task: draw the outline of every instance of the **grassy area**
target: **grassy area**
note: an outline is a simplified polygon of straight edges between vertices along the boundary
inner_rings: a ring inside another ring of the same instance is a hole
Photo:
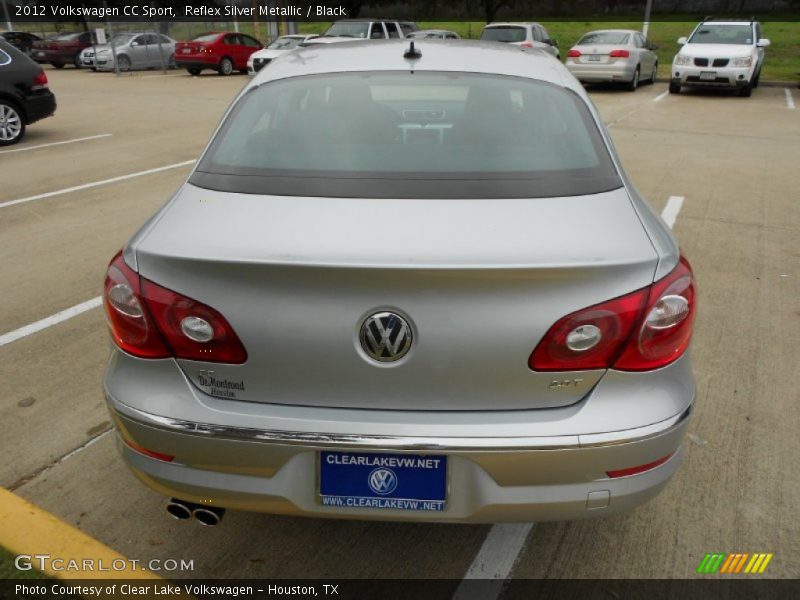
[[[771,40],[772,44],[767,50],[767,58],[763,68],[762,80],[798,81],[800,77],[800,22],[776,22],[762,22],[762,34]],[[585,33],[597,29],[614,28],[641,29],[642,22],[588,22],[556,21],[554,22],[542,22],[554,39],[558,40],[562,55]],[[649,33],[650,40],[658,46],[659,63],[663,66],[671,65],[673,57],[678,50],[677,39],[690,34],[697,21],[678,22],[668,21],[651,22]],[[442,28],[451,30],[466,38],[479,38],[483,27],[483,22],[465,22],[418,22],[419,28]],[[327,23],[304,23],[300,25],[301,32],[322,33],[327,27]],[[664,68],[661,73],[667,73]]]
[[[39,572],[34,570],[24,571],[17,570],[14,563],[15,556],[0,546],[0,580],[9,579],[41,579],[45,577]]]

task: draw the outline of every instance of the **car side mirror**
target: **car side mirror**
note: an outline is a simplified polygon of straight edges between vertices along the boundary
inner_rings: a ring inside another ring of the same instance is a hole
[[[678,45],[684,45],[688,42],[687,37],[679,37],[677,41]]]
[[[763,48],[770,46],[771,44],[770,40],[766,38],[762,38],[758,40],[757,46]]]

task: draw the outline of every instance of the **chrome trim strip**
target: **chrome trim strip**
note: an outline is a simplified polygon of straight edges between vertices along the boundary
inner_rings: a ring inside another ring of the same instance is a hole
[[[616,445],[640,441],[669,433],[683,426],[691,413],[692,405],[676,416],[658,423],[639,428],[600,434],[587,435],[515,437],[423,437],[349,434],[272,430],[192,422],[154,415],[109,399],[109,407],[113,413],[143,425],[177,433],[211,437],[221,439],[326,448],[335,447],[346,447],[364,449],[375,449],[457,451],[561,450]]]

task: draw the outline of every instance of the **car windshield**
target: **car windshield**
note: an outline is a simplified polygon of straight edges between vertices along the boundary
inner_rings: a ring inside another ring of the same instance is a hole
[[[295,48],[302,40],[302,38],[284,37],[280,37],[268,45],[266,49],[277,50],[287,50]]]
[[[630,38],[629,34],[621,32],[594,32],[584,35],[576,45],[602,45],[606,44],[611,45],[624,45],[628,44]]]
[[[495,27],[489,27],[485,28],[481,36],[481,40],[495,41],[508,43],[525,41],[526,37],[526,31],[524,27],[514,26],[499,26]]]
[[[200,35],[192,39],[192,41],[199,42],[212,42],[216,40],[221,34],[217,33],[206,34]]]
[[[703,25],[698,28],[689,41],[690,43],[703,44],[731,44],[748,45],[753,43],[752,28],[749,24],[746,25]]]
[[[370,197],[531,197],[584,194],[614,189],[621,186],[599,131],[584,101],[565,88],[532,79],[467,73],[380,73],[319,74],[285,79],[265,84],[244,95],[229,115],[195,172],[194,183],[214,189],[271,194]]]
[[[339,22],[334,24],[323,34],[327,37],[342,37],[365,38],[368,36],[369,30],[369,22]]]

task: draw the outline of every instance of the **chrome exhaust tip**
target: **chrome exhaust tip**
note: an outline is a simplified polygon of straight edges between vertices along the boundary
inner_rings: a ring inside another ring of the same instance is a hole
[[[188,503],[178,499],[170,498],[165,506],[166,510],[171,516],[177,520],[189,520],[192,516],[192,506]]]
[[[205,526],[212,527],[218,525],[221,521],[225,513],[226,509],[208,506],[203,507],[198,507],[193,510],[192,514],[197,521]]]

